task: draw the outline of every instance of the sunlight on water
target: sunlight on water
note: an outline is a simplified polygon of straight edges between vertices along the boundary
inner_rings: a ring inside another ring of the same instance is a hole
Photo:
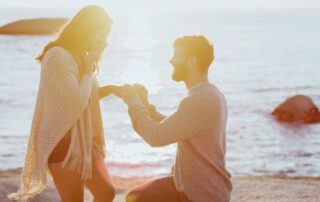
[[[319,53],[320,42],[319,13],[302,11],[297,12],[270,10],[272,11],[233,11],[232,15],[224,10],[195,12],[191,11],[180,13],[165,13],[159,16],[147,15],[133,11],[126,16],[114,14],[114,27],[108,40],[109,46],[105,53],[98,79],[101,85],[109,84],[142,83],[149,89],[151,103],[155,104],[162,113],[168,115],[176,109],[180,101],[187,93],[183,84],[171,81],[172,68],[169,62],[172,52],[172,43],[176,37],[188,33],[203,33],[214,42],[216,53],[216,61],[208,77],[226,94],[229,107],[227,165],[233,175],[253,175],[278,174],[318,176],[320,172],[320,125],[301,126],[292,128],[274,121],[268,113],[287,97],[300,93],[310,96],[320,106],[319,88],[320,84]],[[48,41],[52,40],[54,36],[6,36],[0,35],[0,115],[0,169],[11,168],[22,166],[33,113],[39,78],[39,64],[33,60]],[[109,155],[106,161],[111,169],[111,173],[122,176],[145,176],[169,173],[175,157],[175,144],[159,149],[154,149],[146,145],[142,139],[134,133],[124,103],[113,95],[101,101],[103,121]],[[6,19],[16,19],[16,16],[10,18],[6,15]]]

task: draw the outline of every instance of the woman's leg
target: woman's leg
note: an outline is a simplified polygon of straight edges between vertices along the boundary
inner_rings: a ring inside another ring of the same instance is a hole
[[[61,168],[57,166],[49,166],[51,174],[53,178],[53,180],[62,201],[63,202],[82,202],[84,197],[84,186],[83,182],[80,177],[80,175],[74,172],[71,172],[63,168]]]
[[[115,190],[112,184],[111,179],[107,170],[107,168],[103,159],[104,158],[97,159],[93,154],[92,161],[92,179],[88,180],[87,179],[84,183],[94,196],[94,202],[112,202],[115,196]]]
[[[49,168],[55,185],[63,202],[71,202],[75,201],[79,202],[83,201],[84,196],[84,185],[81,179],[80,175],[74,172],[71,172],[59,166],[59,162],[62,162],[66,155],[70,144],[70,139],[62,139],[55,148],[51,154],[49,158]]]

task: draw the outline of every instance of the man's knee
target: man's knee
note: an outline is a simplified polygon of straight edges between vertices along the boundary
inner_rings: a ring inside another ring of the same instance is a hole
[[[132,190],[128,192],[126,196],[126,202],[143,202],[144,200],[143,201],[143,197],[142,193],[136,190]]]

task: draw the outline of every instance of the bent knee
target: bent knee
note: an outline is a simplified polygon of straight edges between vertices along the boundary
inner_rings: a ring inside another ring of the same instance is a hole
[[[144,201],[142,195],[139,191],[133,190],[132,190],[128,192],[126,196],[126,202],[140,202]]]
[[[137,201],[135,199],[135,195],[131,190],[130,192],[126,194],[126,196],[125,201],[128,202],[132,202]]]

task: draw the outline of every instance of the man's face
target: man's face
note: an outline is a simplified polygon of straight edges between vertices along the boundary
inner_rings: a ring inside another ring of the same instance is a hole
[[[174,48],[174,54],[170,61],[174,69],[173,73],[172,74],[172,78],[173,80],[178,82],[180,81],[184,81],[188,73],[188,70],[185,57],[184,54],[183,49],[179,47],[175,47],[177,48]]]

